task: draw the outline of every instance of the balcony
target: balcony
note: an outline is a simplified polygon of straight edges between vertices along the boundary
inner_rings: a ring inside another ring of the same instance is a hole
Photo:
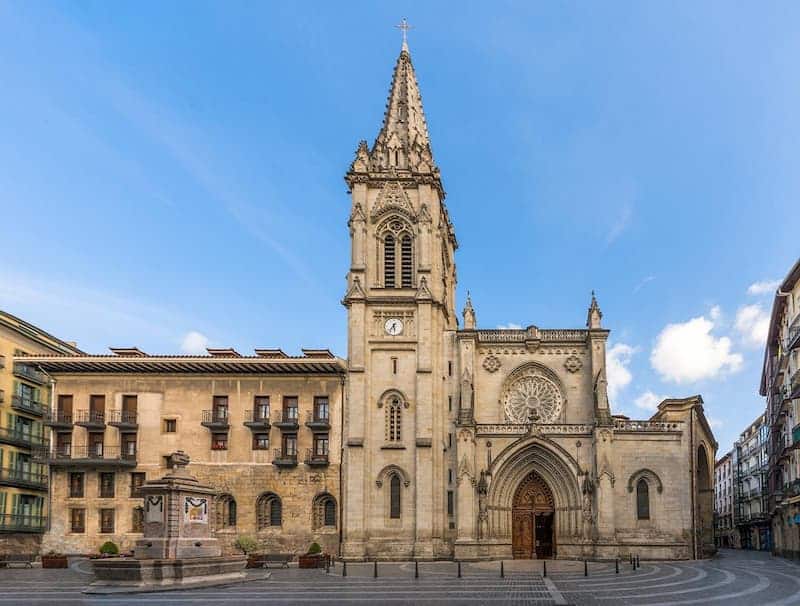
[[[274,449],[274,455],[273,464],[278,467],[293,467],[297,465],[297,454],[285,452],[280,449]]]
[[[259,432],[269,431],[271,426],[270,423],[269,415],[264,416],[260,415],[258,410],[245,410],[245,416],[244,425],[254,431],[261,431]]]
[[[42,417],[47,408],[45,404],[19,395],[13,395],[11,401],[11,408],[32,415]]]
[[[800,346],[800,314],[793,321],[787,330],[786,349],[787,351],[792,350]]]
[[[106,426],[105,419],[105,412],[97,410],[83,410],[75,412],[74,416],[74,424],[85,428],[89,431],[104,431]]]
[[[117,427],[122,432],[135,432],[138,428],[138,415],[136,411],[127,411],[114,410],[110,411],[108,423],[110,426]]]
[[[0,532],[20,532],[41,533],[46,530],[47,518],[42,516],[7,514],[0,514]]]
[[[47,381],[47,377],[44,373],[33,368],[25,364],[15,362],[13,366],[13,374],[17,377],[39,385],[44,385]]]
[[[329,465],[329,456],[327,453],[321,454],[314,453],[312,449],[307,449],[306,451],[305,464],[310,467],[323,467]]]
[[[40,491],[47,491],[48,479],[46,474],[42,473],[35,473],[25,469],[5,468],[0,468],[0,486],[9,486]]]
[[[43,450],[36,453],[36,458],[47,462],[53,467],[64,467],[87,466],[98,468],[128,467],[132,468],[137,466],[136,454],[125,453],[117,446],[105,446],[98,444],[91,446],[74,446],[68,445],[57,446],[53,451]]]
[[[45,410],[44,419],[44,425],[49,427],[58,432],[71,431],[73,427],[73,416],[71,412],[65,412],[49,410]]]
[[[206,410],[202,411],[202,419],[201,423],[203,426],[215,431],[227,432],[229,429],[229,422],[227,409],[215,409],[213,410]]]
[[[305,425],[313,431],[324,431],[326,432],[330,430],[330,419],[328,414],[320,415],[308,411]]]
[[[40,435],[34,435],[27,431],[23,431],[11,428],[4,428],[0,427],[0,443],[28,449],[36,447],[46,447],[49,443],[47,439]]]
[[[277,419],[274,423],[274,425],[282,430],[291,430],[296,431],[299,427],[297,412],[297,408],[290,408],[279,412]]]

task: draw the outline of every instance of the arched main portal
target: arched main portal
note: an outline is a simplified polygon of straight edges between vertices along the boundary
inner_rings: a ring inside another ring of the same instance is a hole
[[[554,547],[554,527],[555,505],[552,492],[547,484],[536,472],[532,472],[520,483],[514,495],[512,514],[512,541],[513,555],[514,559],[548,558],[553,557]]]

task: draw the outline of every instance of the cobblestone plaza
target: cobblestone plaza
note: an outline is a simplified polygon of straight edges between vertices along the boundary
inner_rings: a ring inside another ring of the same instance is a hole
[[[500,564],[496,562],[462,564],[462,578],[457,577],[457,564],[452,562],[426,563],[419,564],[419,578],[415,578],[415,563],[382,563],[378,565],[378,579],[374,578],[374,564],[349,564],[346,578],[339,563],[327,573],[323,570],[274,569],[269,580],[256,580],[237,586],[146,594],[91,597],[81,593],[91,579],[89,561],[74,561],[69,570],[14,569],[0,570],[0,604],[27,606],[61,604],[125,606],[135,604],[159,605],[190,604],[218,605],[277,604],[482,604],[663,605],[723,603],[727,605],[789,606],[800,603],[800,566],[762,553],[723,550],[720,556],[710,560],[687,562],[643,562],[635,572],[629,563],[621,563],[618,575],[613,563],[588,563],[588,578],[580,561],[548,561],[548,577],[542,577],[542,562],[516,560],[504,562],[504,577],[500,577]]]

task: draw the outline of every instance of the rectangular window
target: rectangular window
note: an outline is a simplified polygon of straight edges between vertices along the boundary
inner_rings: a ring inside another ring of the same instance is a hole
[[[396,375],[398,371],[398,360],[396,357],[392,357],[391,359],[392,373]]]
[[[122,439],[122,452],[123,458],[130,459],[135,459],[136,455],[136,434],[123,434]]]
[[[451,484],[452,484],[453,478],[453,473],[452,469],[448,469],[448,483]]]
[[[71,456],[71,434],[67,433],[58,433],[56,437],[56,449],[55,456],[58,458],[67,458]]]
[[[454,494],[452,490],[447,490],[447,512],[450,516],[454,515]]]
[[[135,498],[141,497],[139,490],[144,483],[147,475],[143,472],[132,472],[130,475],[130,497]]]
[[[72,421],[73,401],[73,395],[59,395],[57,402],[57,411],[59,420],[62,420],[68,423]]]
[[[270,396],[255,396],[254,401],[254,406],[253,421],[262,421],[269,420],[270,410]]]
[[[115,495],[115,472],[101,472],[99,475],[99,496],[102,498],[113,498]]]
[[[85,533],[85,509],[81,508],[75,508],[70,510],[70,527],[72,533]]]
[[[213,421],[226,421],[228,417],[228,396],[213,396]]]
[[[110,508],[104,508],[100,510],[100,533],[109,534],[114,532],[114,518],[115,510]]]
[[[70,498],[84,498],[84,472],[71,472],[69,475],[69,494]]]
[[[89,399],[90,413],[90,419],[93,421],[97,421],[101,422],[105,420],[105,395],[90,395]]]
[[[253,450],[269,450],[269,434],[265,433],[256,433],[253,437]]]
[[[452,361],[448,361],[448,376],[452,376]]]
[[[177,433],[177,419],[164,419],[163,424],[163,433]]]
[[[297,396],[285,396],[283,399],[283,417],[284,421],[288,421],[292,420],[296,421],[298,418],[298,400]]]
[[[329,421],[329,402],[327,396],[318,396],[314,398],[314,421],[327,422]]]
[[[91,433],[89,436],[90,445],[89,443],[89,457],[94,458],[103,458],[103,445],[104,433]]]
[[[448,397],[448,411],[452,411],[452,395],[451,395],[449,396]]]
[[[453,435],[452,433],[448,433],[448,447],[451,448],[453,447],[452,440]]]
[[[228,437],[227,433],[216,433],[212,435],[212,441],[211,450],[227,450],[228,446]]]
[[[329,453],[329,438],[327,434],[323,434],[315,436],[314,441],[314,455],[319,456],[327,456]]]
[[[297,436],[294,434],[283,435],[283,454],[288,457],[292,457],[297,455]]]

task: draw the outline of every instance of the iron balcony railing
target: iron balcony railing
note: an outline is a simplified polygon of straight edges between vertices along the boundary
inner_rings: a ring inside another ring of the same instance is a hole
[[[59,462],[80,461],[101,463],[106,461],[111,462],[117,461],[124,462],[131,462],[135,464],[136,460],[136,453],[122,450],[119,446],[106,446],[100,443],[90,445],[82,445],[78,446],[70,444],[65,444],[57,445],[52,451],[46,450],[37,452],[37,457],[46,460],[52,464]]]
[[[42,372],[35,369],[25,364],[15,362],[13,366],[13,374],[21,378],[41,385],[47,382],[46,375]]]
[[[201,424],[205,426],[210,426],[227,427],[229,424],[229,417],[227,408],[217,408],[209,410],[202,410],[202,419]]]
[[[73,416],[72,412],[66,412],[49,409],[46,409],[44,415],[44,421],[46,425],[62,425],[67,426],[73,424]]]
[[[330,416],[328,411],[308,411],[306,417],[306,423],[326,424],[330,424]]]
[[[297,465],[297,452],[288,452],[281,449],[274,449],[273,453],[274,457],[273,462],[276,465]]]
[[[108,413],[107,418],[109,424],[113,426],[138,426],[138,416],[137,411],[113,410]]]
[[[28,431],[11,428],[4,428],[0,427],[0,442],[25,448],[41,447],[48,446],[49,442],[43,435],[32,434]]]
[[[311,466],[324,466],[329,464],[329,453],[315,453],[314,450],[309,448],[310,449],[306,449],[305,464]]]
[[[26,532],[41,533],[46,529],[47,519],[45,516],[20,514],[0,514],[0,531],[11,532]]]
[[[14,409],[34,415],[38,416],[42,416],[47,408],[45,404],[29,398],[19,395],[12,395],[11,406]]]
[[[105,411],[97,410],[79,410],[74,413],[74,423],[83,426],[95,426],[100,427],[105,426]]]
[[[800,343],[800,315],[798,315],[793,321],[787,330],[786,349],[791,350]]]
[[[18,468],[0,468],[0,484],[4,484],[19,487],[46,490],[48,482],[48,479],[46,474]]]

